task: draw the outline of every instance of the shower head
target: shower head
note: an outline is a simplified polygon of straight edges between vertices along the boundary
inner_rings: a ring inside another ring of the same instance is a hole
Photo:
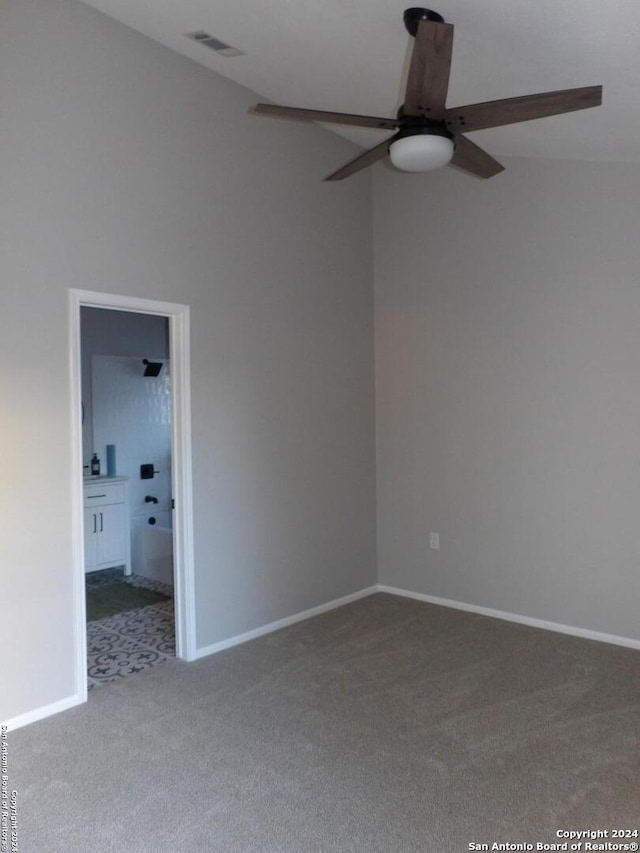
[[[152,362],[145,358],[142,363],[145,365],[144,376],[147,377],[157,377],[160,373],[163,366],[162,362]]]

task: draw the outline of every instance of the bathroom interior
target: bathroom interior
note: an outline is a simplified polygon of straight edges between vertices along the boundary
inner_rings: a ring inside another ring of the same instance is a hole
[[[117,310],[82,307],[81,316],[82,434],[85,574],[87,617],[87,670],[89,689],[128,676],[175,656],[174,573],[172,515],[171,444],[171,390],[169,348],[169,323],[166,317]]]

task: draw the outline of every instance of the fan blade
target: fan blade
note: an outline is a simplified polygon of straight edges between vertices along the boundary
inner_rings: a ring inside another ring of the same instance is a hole
[[[503,166],[481,148],[462,135],[457,135],[455,139],[455,148],[453,157],[449,164],[469,173],[481,178],[489,178],[504,170]]]
[[[330,181],[341,180],[371,165],[384,158],[388,154],[389,138],[373,148],[366,151],[324,179],[326,181]]]
[[[404,115],[424,115],[435,120],[443,119],[445,112],[445,103],[448,89],[453,43],[453,25],[431,21],[421,21],[418,26],[409,69],[404,106]]]
[[[262,103],[258,103],[250,111],[255,114],[300,121],[311,122],[315,121],[380,129],[395,130],[398,126],[398,120],[384,118],[309,109],[288,107]]]
[[[602,86],[592,86],[537,94],[464,106],[446,110],[445,118],[448,129],[455,134],[496,127],[598,106],[602,101]]]

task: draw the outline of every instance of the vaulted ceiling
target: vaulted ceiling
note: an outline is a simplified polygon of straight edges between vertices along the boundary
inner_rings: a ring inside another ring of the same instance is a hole
[[[432,0],[435,10],[456,27],[448,106],[568,88],[603,84],[603,106],[593,109],[470,134],[471,138],[493,155],[640,162],[640,3],[633,0],[461,0]],[[262,98],[286,105],[393,117],[402,100],[411,40],[401,19],[408,0],[158,0],[87,0],[88,4],[220,74],[254,90]],[[243,52],[240,56],[222,57],[185,36],[200,29]],[[383,140],[384,131],[330,128],[367,147]],[[256,118],[256,133],[260,123],[269,119]]]

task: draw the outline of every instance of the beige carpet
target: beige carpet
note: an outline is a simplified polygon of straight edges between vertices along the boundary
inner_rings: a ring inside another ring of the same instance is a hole
[[[174,661],[93,692],[87,705],[9,734],[11,787],[17,788],[21,853],[197,853],[344,851],[394,853],[468,851],[471,844],[558,842],[557,831],[640,827],[640,653],[386,595],[376,595],[193,664]]]

